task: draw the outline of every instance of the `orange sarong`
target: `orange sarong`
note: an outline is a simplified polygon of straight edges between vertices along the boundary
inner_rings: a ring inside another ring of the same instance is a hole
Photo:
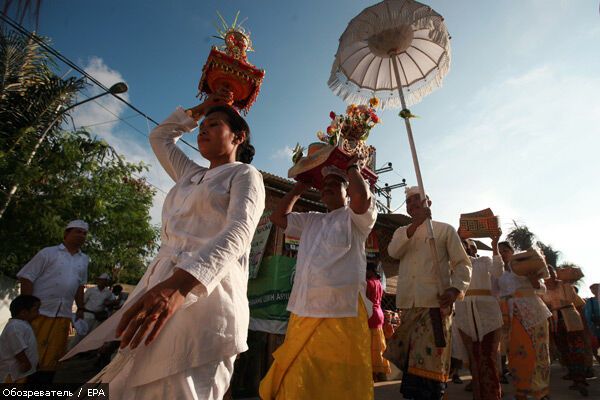
[[[43,371],[53,371],[57,369],[58,360],[66,354],[68,337],[71,321],[69,318],[58,317],[54,318],[40,315],[30,323],[35,334],[38,345],[38,353],[39,361],[38,370]]]
[[[333,318],[321,318],[301,317],[291,314],[284,343],[273,353],[274,361],[265,378],[261,381],[259,393],[262,400],[284,400],[343,399],[370,400],[374,398],[373,389],[370,346],[371,338],[366,310],[361,300],[357,317]]]
[[[525,329],[521,323],[520,318],[520,314],[518,308],[514,306],[509,343],[508,356],[509,368],[514,381],[517,395],[526,396],[531,396],[536,399],[540,399],[549,394],[550,365],[549,352],[549,340],[548,321],[546,320],[539,324],[529,329]]]

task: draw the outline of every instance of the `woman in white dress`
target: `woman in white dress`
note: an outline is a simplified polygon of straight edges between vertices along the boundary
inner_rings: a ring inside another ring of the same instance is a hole
[[[265,193],[261,174],[249,164],[255,151],[250,142],[250,131],[244,119],[227,104],[231,102],[230,93],[220,92],[190,110],[179,108],[150,133],[150,143],[161,165],[176,183],[167,196],[163,206],[160,250],[124,306],[70,352],[65,358],[121,337],[120,351],[110,364],[91,381],[109,383],[110,399],[221,399],[228,388],[236,355],[247,350],[246,340],[249,318],[247,298],[248,261],[251,240],[264,208]],[[203,115],[197,142],[200,152],[210,165],[207,169],[190,160],[175,144],[182,134],[193,130]]]

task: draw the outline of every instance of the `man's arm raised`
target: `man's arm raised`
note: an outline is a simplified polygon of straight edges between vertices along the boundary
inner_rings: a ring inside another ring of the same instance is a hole
[[[287,193],[280,201],[277,207],[271,215],[270,218],[271,222],[282,229],[286,229],[288,224],[287,217],[292,211],[295,204],[304,192],[308,189],[307,185],[301,182],[297,182],[290,192]]]

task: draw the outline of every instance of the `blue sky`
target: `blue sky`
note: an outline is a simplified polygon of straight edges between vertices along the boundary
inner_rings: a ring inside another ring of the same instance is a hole
[[[600,223],[596,205],[600,203],[598,150],[600,146],[600,24],[598,0],[511,0],[497,1],[438,0],[426,2],[444,16],[452,37],[452,65],[442,87],[411,108],[420,118],[412,121],[426,188],[432,198],[434,218],[457,225],[459,214],[491,207],[501,218],[506,232],[514,220],[528,225],[539,239],[562,251],[562,261],[572,261],[582,266],[586,275],[585,294],[590,283],[600,281],[600,270],[595,252],[595,232]],[[128,100],[158,121],[163,119],[178,105],[189,107],[195,103],[196,87],[211,44],[220,44],[213,37],[217,9],[229,20],[240,9],[257,51],[249,54],[251,62],[267,71],[259,99],[248,116],[257,150],[256,167],[285,177],[290,164],[289,150],[297,142],[307,144],[316,140],[315,133],[327,125],[329,110],[342,111],[346,106],[326,85],[339,37],[352,17],[374,2],[341,0],[292,2],[284,1],[105,1],[61,0],[43,2],[38,32],[51,38],[53,46],[108,85],[123,79],[130,85]],[[74,115],[76,126],[104,123],[89,128],[132,160],[143,160],[150,165],[149,181],[167,191],[172,184],[159,167],[144,136],[149,126],[144,119],[107,97],[101,103],[142,132],[122,123],[105,123],[116,118],[96,104],[81,107]],[[381,182],[397,183],[403,178],[414,185],[415,179],[403,124],[394,110],[381,113],[383,124],[375,128],[368,141],[377,148],[378,165],[391,161],[395,171],[381,176]],[[393,209],[402,205],[403,192],[396,190]],[[153,214],[158,217],[163,194],[158,192]]]

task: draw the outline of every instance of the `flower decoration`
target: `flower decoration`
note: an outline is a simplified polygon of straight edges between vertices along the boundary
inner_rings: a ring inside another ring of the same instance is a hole
[[[355,141],[364,141],[368,138],[370,131],[376,124],[380,123],[380,120],[374,109],[380,104],[378,98],[371,98],[368,105],[361,105],[351,104],[347,107],[345,115],[341,114],[337,115],[332,111],[330,113],[331,122],[325,132],[321,131],[317,132],[317,136],[319,140],[332,145],[338,145],[340,138]]]

